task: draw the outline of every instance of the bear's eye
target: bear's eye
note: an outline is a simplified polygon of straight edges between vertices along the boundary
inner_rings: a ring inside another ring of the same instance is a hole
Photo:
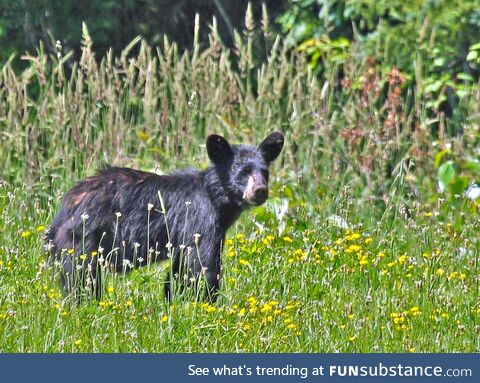
[[[245,177],[249,175],[252,171],[252,167],[251,165],[247,165],[243,167],[242,167],[239,174],[240,174],[241,177]]]

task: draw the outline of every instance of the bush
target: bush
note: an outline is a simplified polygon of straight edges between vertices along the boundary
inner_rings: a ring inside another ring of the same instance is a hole
[[[408,80],[407,89],[415,92],[415,97],[422,101],[431,118],[442,118],[445,114],[450,123],[449,128],[459,132],[466,115],[463,99],[471,87],[479,80],[479,67],[467,59],[471,46],[477,42],[480,34],[480,10],[476,0],[452,1],[420,1],[416,0],[402,1],[328,1],[302,0],[292,2],[287,10],[279,19],[285,33],[289,33],[291,44],[306,52],[312,66],[323,72],[331,61],[342,64],[348,55],[354,55],[361,60],[371,56],[387,70],[395,67],[405,74]]]

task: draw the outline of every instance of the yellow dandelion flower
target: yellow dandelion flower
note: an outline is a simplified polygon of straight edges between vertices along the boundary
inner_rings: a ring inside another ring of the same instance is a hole
[[[354,232],[356,233],[352,233],[351,235],[348,235],[344,238],[349,241],[350,241],[358,239],[362,236],[360,235],[362,234]]]
[[[42,225],[40,225],[36,227],[36,231],[40,233],[44,232],[46,230],[46,226]]]
[[[294,254],[300,257],[303,257],[305,254],[304,250],[300,248],[298,250],[297,248],[294,252]]]
[[[412,316],[417,316],[422,314],[422,313],[418,307],[417,306],[413,306],[409,311]]]
[[[72,248],[70,249],[68,249],[67,252],[70,256],[71,255],[74,253],[74,249]]]
[[[367,237],[364,241],[365,244],[369,244],[374,241],[373,240],[371,237]]]
[[[442,268],[438,268],[435,272],[435,275],[440,276],[442,276],[445,272]]]
[[[333,256],[337,255],[338,253],[339,252],[334,249],[331,249],[329,252],[330,255]]]
[[[407,260],[407,258],[406,254],[401,255],[398,259],[398,261],[401,265],[402,264]]]
[[[454,271],[455,272],[451,272],[448,277],[449,282],[450,281],[456,278],[458,274],[458,272]]]
[[[424,215],[425,217],[430,218],[432,216],[432,212],[425,212]]]
[[[164,314],[161,318],[160,321],[162,323],[164,323],[168,321],[168,316]]]
[[[239,263],[243,266],[249,266],[250,264],[247,260],[241,259],[240,258]]]
[[[347,253],[359,252],[361,249],[361,247],[357,245],[351,244],[353,245],[351,245],[344,251]]]
[[[110,286],[109,288],[108,286],[107,292],[110,294],[114,293],[115,290],[114,287]]]
[[[267,235],[262,241],[263,244],[265,245],[269,245],[272,241],[275,238],[271,235]]]
[[[393,318],[394,323],[397,324],[401,322],[401,318],[404,318],[402,317],[397,317]]]
[[[24,230],[26,231],[22,231],[20,235],[22,239],[23,238],[26,238],[30,236],[32,234],[30,230]]]
[[[86,260],[87,256],[86,254],[82,254],[78,257],[83,261]]]
[[[267,302],[268,303],[264,303],[260,311],[262,313],[266,313],[271,311],[272,310],[272,306]]]
[[[75,340],[74,344],[77,346],[81,345],[82,341],[82,339],[78,339],[76,340]]]
[[[138,133],[139,138],[143,141],[147,141],[148,139],[148,135],[144,130],[140,130]]]
[[[284,236],[283,239],[283,241],[288,243],[292,243],[294,241],[288,236]]]

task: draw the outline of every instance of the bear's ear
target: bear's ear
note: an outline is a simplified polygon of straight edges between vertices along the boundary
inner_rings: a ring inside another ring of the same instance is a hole
[[[284,137],[282,133],[278,132],[272,132],[259,146],[259,148],[263,155],[263,156],[268,163],[276,159],[280,153],[283,147],[284,143]]]
[[[213,134],[209,136],[206,143],[208,156],[213,163],[218,164],[227,163],[232,159],[233,155],[233,151],[228,141],[221,136]]]

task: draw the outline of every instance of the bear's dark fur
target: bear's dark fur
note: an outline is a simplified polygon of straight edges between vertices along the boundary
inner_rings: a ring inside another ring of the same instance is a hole
[[[220,256],[227,229],[232,225],[246,207],[264,203],[268,196],[269,165],[279,154],[285,141],[281,133],[273,132],[258,147],[243,145],[230,145],[223,137],[216,135],[209,136],[206,143],[208,155],[213,164],[204,171],[196,170],[185,170],[162,176],[127,168],[109,167],[94,176],[81,181],[64,196],[60,210],[52,223],[47,237],[47,241],[55,260],[62,262],[61,280],[66,292],[75,294],[79,286],[89,286],[98,299],[101,295],[101,278],[100,267],[107,267],[116,271],[127,271],[131,268],[170,258],[172,262],[171,273],[165,285],[165,296],[171,297],[170,278],[178,278],[182,287],[203,278],[206,282],[208,299],[215,300],[219,287],[221,264]]]

